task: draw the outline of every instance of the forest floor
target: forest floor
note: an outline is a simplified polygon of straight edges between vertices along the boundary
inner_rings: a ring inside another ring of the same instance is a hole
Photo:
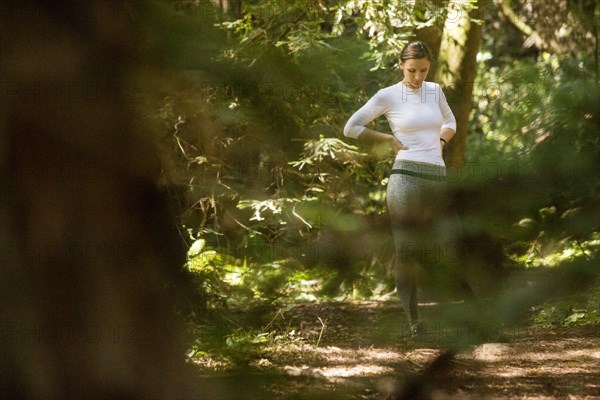
[[[299,303],[280,308],[219,311],[219,315],[227,322],[220,333],[205,331],[206,337],[221,337],[221,345],[213,345],[210,351],[199,351],[191,359],[198,368],[201,391],[199,398],[244,400],[249,399],[391,399],[424,371],[447,348],[460,343],[459,352],[442,368],[429,372],[418,385],[427,389],[428,399],[600,399],[600,325],[563,328],[504,327],[493,323],[441,323],[440,314],[448,311],[435,304],[419,305],[426,325],[424,332],[415,338],[409,338],[399,302],[389,301],[382,302],[366,301],[332,303]],[[460,311],[460,303],[453,307]]]

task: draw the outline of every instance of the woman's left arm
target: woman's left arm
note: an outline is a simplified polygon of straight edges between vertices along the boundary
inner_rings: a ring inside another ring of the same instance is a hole
[[[443,124],[441,127],[440,140],[442,144],[442,150],[448,142],[452,139],[455,134],[456,130],[456,120],[452,111],[440,86],[438,86],[440,94],[439,100],[439,105],[440,109],[443,119]]]
[[[442,128],[440,136],[440,141],[442,146],[442,150],[443,150],[448,142],[452,139],[455,134],[455,130],[451,128],[445,127],[447,128]]]

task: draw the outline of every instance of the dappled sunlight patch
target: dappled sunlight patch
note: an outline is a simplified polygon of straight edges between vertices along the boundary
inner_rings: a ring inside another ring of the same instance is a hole
[[[265,347],[264,352],[266,357],[268,357],[274,364],[307,363],[311,363],[322,364],[327,362],[328,358],[324,355],[319,353],[314,346],[306,343],[291,343],[287,344],[279,344]]]
[[[357,365],[341,366],[323,367],[319,369],[323,376],[328,377],[359,377],[376,376],[386,374],[393,373],[394,369],[393,368],[379,365],[369,364],[361,364]]]
[[[528,267],[556,267],[566,262],[572,262],[579,259],[589,259],[590,255],[597,251],[600,247],[600,240],[597,233],[593,233],[588,240],[581,241],[575,240],[564,240],[557,243],[552,246],[547,246],[546,254],[540,254],[540,252],[532,252],[518,257],[513,255],[512,259]],[[557,212],[556,207],[543,208],[539,213],[548,213],[553,214]],[[578,211],[574,209],[568,210],[562,215],[574,214]],[[519,222],[519,224],[523,224],[526,219]]]
[[[524,363],[523,365],[515,366],[505,366],[501,367],[495,366],[491,366],[483,371],[487,371],[487,375],[511,378],[518,377],[523,377],[556,376],[572,374],[582,374],[589,373],[590,369],[590,365],[585,364],[581,364],[577,362],[565,362],[561,363],[544,364],[538,363]]]
[[[312,371],[327,377],[368,376],[384,374],[392,371],[390,366],[399,364],[407,361],[405,355],[395,350],[383,348],[373,348],[345,349],[333,346],[318,347],[304,343],[295,343],[288,345],[281,345],[269,348],[267,352],[269,359],[273,366],[279,365],[289,369],[293,366],[308,364],[313,366]]]
[[[600,387],[596,382],[600,372],[600,341],[594,337],[573,337],[555,340],[553,331],[551,337],[531,337],[526,340],[509,343],[483,344],[474,348],[470,354],[461,356],[460,360],[467,360],[467,363],[462,363],[461,374],[473,378],[477,376],[482,385],[479,389],[496,393],[511,393],[515,395],[519,393],[552,393],[555,399],[558,394],[569,394],[568,398],[579,399],[581,394],[597,392]],[[546,398],[541,395],[534,398]],[[469,363],[469,358],[475,362]]]
[[[509,357],[512,352],[511,347],[505,344],[501,343],[486,343],[476,347],[473,352],[473,355],[475,359],[483,361],[493,361],[505,359]]]
[[[442,351],[438,349],[424,348],[418,348],[420,349],[415,349],[406,353],[405,356],[407,360],[414,364],[421,366],[430,362],[436,357],[440,355]]]
[[[190,362],[196,366],[203,370],[214,372],[222,372],[230,369],[233,367],[233,363],[228,359],[224,357],[220,357],[206,353],[202,353],[190,358]]]
[[[594,349],[596,350],[589,351],[585,351],[585,356],[593,358],[598,359],[600,360],[600,349]],[[574,351],[574,353],[580,353],[579,352],[579,351]],[[576,354],[578,355],[580,354]]]
[[[567,339],[557,340],[550,342],[545,342],[541,349],[537,351],[521,351],[515,354],[513,358],[521,360],[540,361],[567,361],[596,362],[595,360],[600,359],[600,340],[596,340],[580,338],[569,338]]]
[[[332,346],[321,348],[317,348],[315,351],[325,356],[328,361],[345,362],[349,362],[364,361],[368,360],[372,362],[374,361],[391,363],[398,362],[405,360],[404,356],[398,352],[385,349],[372,348],[364,349],[342,349]]]
[[[305,376],[328,380],[340,378],[350,378],[373,377],[392,374],[397,370],[399,365],[409,362],[403,353],[389,348],[374,348],[376,347],[352,349],[329,346],[320,347],[303,343],[295,343],[285,346],[278,346],[269,350],[268,360],[261,360],[262,365],[278,369],[291,376]]]
[[[519,367],[507,366],[505,367],[497,368],[495,374],[493,374],[499,377],[509,378],[522,377],[524,373],[523,368]]]
[[[572,350],[552,352],[529,352],[523,353],[518,357],[521,359],[527,359],[535,361],[566,361],[573,360],[586,361],[591,361],[594,359],[600,359],[600,349],[596,348],[597,349],[590,349]]]

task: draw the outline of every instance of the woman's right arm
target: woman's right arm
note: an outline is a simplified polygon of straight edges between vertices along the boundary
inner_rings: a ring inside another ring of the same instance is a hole
[[[385,133],[384,133],[366,128],[360,134],[357,138],[359,140],[368,140],[375,141],[388,142],[395,154],[397,154],[401,150],[409,149],[401,143],[394,135]]]
[[[343,132],[346,137],[350,137],[359,140],[368,140],[373,141],[388,142],[396,155],[401,150],[406,149],[406,147],[392,135],[370,129],[365,126],[373,120],[387,112],[389,108],[385,99],[381,92],[379,92],[374,96],[362,107],[353,114],[347,122],[344,128]]]

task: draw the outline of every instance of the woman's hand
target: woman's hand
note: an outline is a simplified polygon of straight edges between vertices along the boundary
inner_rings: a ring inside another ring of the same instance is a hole
[[[384,133],[365,128],[362,132],[357,138],[359,140],[371,140],[381,142],[388,142],[394,151],[396,156],[400,150],[404,150],[409,149],[401,143],[393,134]]]
[[[390,135],[389,143],[393,150],[395,155],[397,155],[400,150],[405,150],[409,148],[407,147],[395,137],[392,135]]]

